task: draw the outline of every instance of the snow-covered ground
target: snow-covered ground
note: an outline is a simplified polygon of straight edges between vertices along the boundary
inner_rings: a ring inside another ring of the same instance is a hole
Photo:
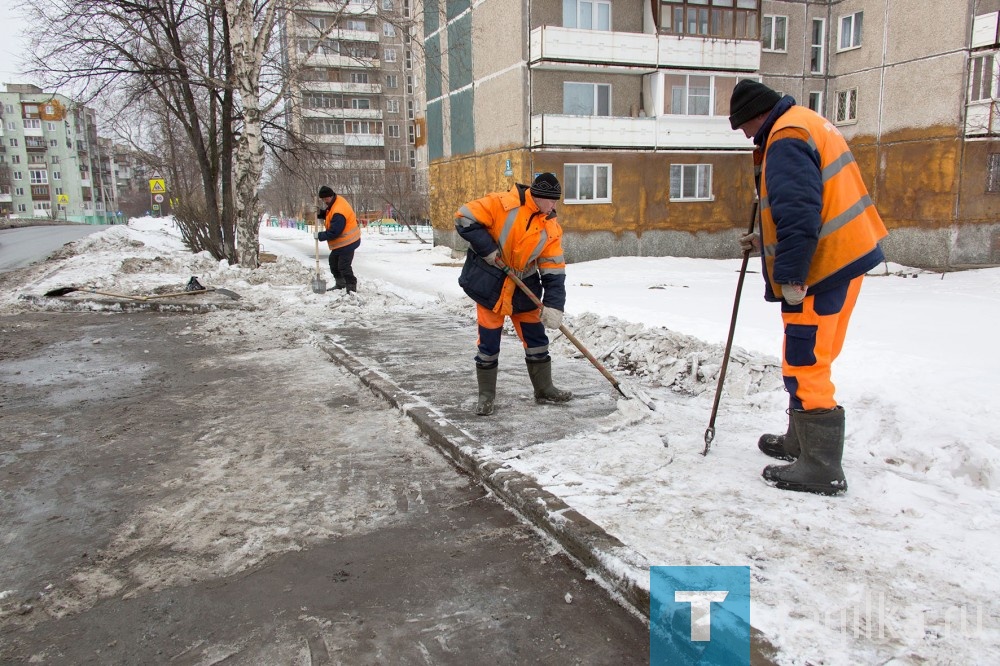
[[[622,426],[520,450],[495,452],[497,458],[534,478],[656,565],[750,565],[753,574],[751,620],[779,650],[782,664],[1000,664],[1000,579],[994,578],[1000,545],[1000,398],[996,389],[1000,358],[993,347],[1000,316],[1000,268],[940,274],[888,264],[866,279],[834,377],[848,419],[844,465],[850,488],[845,497],[827,498],[779,491],[764,484],[758,473],[769,461],[755,449],[758,435],[783,429],[787,400],[779,376],[781,325],[777,306],[763,302],[759,262],[753,258],[743,292],[733,354],[710,455],[702,454],[741,261],[674,258],[617,258],[569,265],[566,325],[619,376],[639,383],[662,406],[655,412],[623,414]],[[307,232],[262,226],[261,247],[279,258],[254,272],[186,252],[169,220],[139,219],[75,242],[28,276],[24,285],[0,292],[0,312],[38,307],[19,297],[71,284],[130,294],[174,290],[194,274],[206,285],[233,289],[243,295],[240,324],[282,332],[319,330],[341,316],[378,325],[379,312],[435,310],[472,320],[475,311],[456,283],[461,263],[448,250],[417,242],[410,233],[366,230],[355,263],[362,298],[330,307],[343,293],[313,294],[308,284],[315,272],[314,240]],[[569,356],[577,350],[559,338],[553,353]],[[321,275],[332,283],[324,256]]]

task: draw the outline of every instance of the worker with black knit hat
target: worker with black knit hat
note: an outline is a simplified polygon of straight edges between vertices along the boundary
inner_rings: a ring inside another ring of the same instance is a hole
[[[476,303],[479,338],[475,359],[478,387],[476,414],[485,415],[493,414],[502,331],[505,317],[509,317],[523,345],[528,372],[537,402],[561,403],[571,399],[572,393],[553,386],[548,338],[544,329],[558,329],[561,325],[565,300],[565,261],[561,244],[562,230],[556,218],[556,204],[561,196],[561,186],[554,173],[539,173],[530,185],[516,184],[507,192],[495,192],[465,204],[455,214],[457,232],[470,246],[458,283]],[[507,275],[506,270],[515,272],[544,305],[539,309]]]
[[[879,242],[888,233],[865,187],[859,168],[843,136],[826,118],[759,82],[749,79],[738,82],[731,97],[730,124],[755,143],[756,182],[760,204],[759,230],[741,238],[743,252],[761,251],[766,301],[780,302],[783,325],[782,375],[789,398],[787,433],[761,435],[757,446],[768,456],[791,462],[787,465],[768,465],[763,471],[764,480],[780,489],[834,495],[846,492],[847,484],[842,465],[846,414],[835,398],[830,368],[843,347],[847,328],[865,273],[885,260]]]
[[[361,243],[360,229],[354,210],[348,201],[337,194],[328,186],[324,185],[319,189],[318,196],[322,203],[317,209],[317,218],[325,223],[325,230],[316,233],[316,238],[321,241],[326,241],[330,250],[329,261],[330,269],[335,281],[334,289],[345,289],[347,293],[357,292],[357,281],[352,265],[355,252]]]

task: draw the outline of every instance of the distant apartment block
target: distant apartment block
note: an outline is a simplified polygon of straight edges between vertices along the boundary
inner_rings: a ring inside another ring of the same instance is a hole
[[[113,156],[109,151],[109,143],[98,140],[95,112],[61,95],[48,93],[33,85],[7,83],[5,92],[0,92],[0,215],[26,218],[56,218],[89,223],[114,221],[118,210],[113,168]]]
[[[423,116],[421,57],[413,43],[419,44],[419,24],[415,21],[412,0],[350,0],[346,2],[312,2],[302,6],[284,27],[287,58],[301,73],[290,98],[288,120],[293,128],[305,135],[316,152],[317,180],[346,196],[361,217],[372,218],[400,214],[414,219],[427,216],[427,160]]]

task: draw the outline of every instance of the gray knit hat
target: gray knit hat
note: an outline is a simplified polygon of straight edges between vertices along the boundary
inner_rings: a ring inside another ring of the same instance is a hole
[[[556,176],[553,173],[547,172],[538,175],[534,180],[530,187],[530,191],[533,198],[540,199],[559,200],[561,197],[561,186]]]

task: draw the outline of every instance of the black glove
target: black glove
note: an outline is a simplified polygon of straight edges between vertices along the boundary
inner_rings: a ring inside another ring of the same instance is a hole
[[[325,231],[319,231],[321,232],[317,232],[316,236],[317,240],[322,241],[332,240],[329,237],[329,232]]]
[[[317,219],[324,220],[325,220],[327,210],[325,208],[321,207],[317,207]]]

